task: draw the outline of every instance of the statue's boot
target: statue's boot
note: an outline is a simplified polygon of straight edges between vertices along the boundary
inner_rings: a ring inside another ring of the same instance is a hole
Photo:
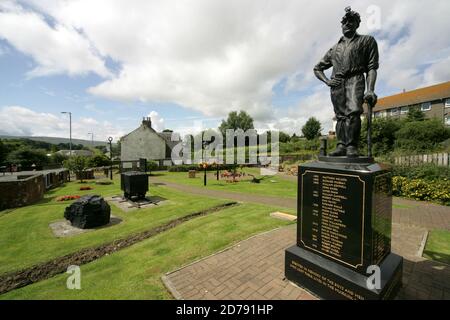
[[[347,147],[347,157],[358,157],[359,155],[357,147],[351,145]]]
[[[335,150],[328,155],[334,157],[339,156],[346,156],[347,152],[347,150],[343,145],[339,144]]]

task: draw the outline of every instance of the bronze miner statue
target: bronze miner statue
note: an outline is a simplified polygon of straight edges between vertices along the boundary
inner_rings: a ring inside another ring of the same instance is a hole
[[[332,101],[337,122],[336,131],[338,142],[336,150],[332,152],[329,156],[337,156],[358,157],[358,144],[361,128],[361,115],[363,111],[363,103],[365,102],[372,107],[376,104],[377,97],[374,92],[379,62],[378,46],[376,40],[371,35],[359,35],[356,31],[360,25],[361,19],[359,14],[347,7],[346,12],[341,22],[343,37],[331,48],[314,68],[314,72],[317,78],[327,84],[330,88]],[[327,78],[323,71],[333,67],[331,79]]]

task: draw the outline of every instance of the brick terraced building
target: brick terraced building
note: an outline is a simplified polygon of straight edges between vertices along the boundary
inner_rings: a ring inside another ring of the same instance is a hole
[[[405,117],[409,111],[410,108],[417,107],[424,112],[426,118],[437,118],[442,120],[445,124],[450,126],[450,81],[427,87],[417,89],[381,98],[379,100],[373,111],[373,117]]]

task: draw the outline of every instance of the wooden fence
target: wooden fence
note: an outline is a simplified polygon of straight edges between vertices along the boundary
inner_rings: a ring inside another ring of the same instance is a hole
[[[432,163],[441,166],[450,166],[450,158],[449,160],[450,154],[448,153],[436,153],[434,154],[416,155],[404,156],[400,156],[395,158],[395,164],[400,165],[405,165],[409,166],[418,165],[425,163]]]

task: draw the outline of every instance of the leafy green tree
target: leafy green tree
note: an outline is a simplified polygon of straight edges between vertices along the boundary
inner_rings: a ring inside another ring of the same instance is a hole
[[[402,151],[411,152],[417,152],[417,153],[433,151],[439,148],[441,143],[450,137],[450,128],[446,127],[439,119],[428,119],[430,120],[406,122],[396,133],[395,136],[396,138],[395,147]]]
[[[410,107],[408,112],[406,120],[409,122],[416,121],[423,121],[425,118],[425,116],[418,106],[413,106],[415,107]]]
[[[110,160],[106,155],[102,154],[97,154],[92,157],[88,158],[88,165],[91,167],[98,167],[109,166],[110,164]]]
[[[9,154],[7,158],[7,162],[20,165],[25,168],[30,168],[33,164],[39,167],[48,164],[50,160],[45,151],[40,149],[33,149],[27,146],[23,146],[13,151]]]
[[[73,156],[63,162],[64,167],[75,173],[80,179],[80,182],[83,182],[83,171],[84,171],[88,168],[89,164],[89,160],[87,157],[83,156]]]
[[[98,150],[99,152],[100,150],[101,154],[105,154],[107,151],[107,147],[104,145],[99,145],[94,147],[94,152]]]
[[[312,117],[308,119],[308,120],[302,128],[302,132],[304,137],[308,140],[312,140],[320,136],[322,130],[321,123],[314,117]]]
[[[280,131],[279,134],[279,142],[282,143],[286,143],[290,141],[291,140],[290,136],[286,133],[282,131]]]
[[[0,140],[0,165],[2,165],[5,161],[7,157],[7,149],[5,145],[1,139]]]
[[[57,153],[53,153],[50,157],[50,159],[51,163],[56,164],[63,164],[64,161],[68,159],[68,157],[64,155]]]
[[[220,124],[219,129],[225,137],[225,133],[227,129],[232,129],[234,130],[241,129],[245,131],[250,129],[254,129],[253,121],[252,117],[245,112],[246,111],[240,111],[238,114],[237,110],[229,113],[227,119],[222,121],[221,126]]]
[[[374,118],[372,122],[372,130],[371,134],[372,146],[373,155],[377,156],[386,155],[394,150],[394,145],[396,138],[395,134],[402,126],[403,122],[393,118],[388,117],[386,118]],[[360,145],[363,149],[367,149],[367,119],[363,120],[361,133],[360,140]]]

